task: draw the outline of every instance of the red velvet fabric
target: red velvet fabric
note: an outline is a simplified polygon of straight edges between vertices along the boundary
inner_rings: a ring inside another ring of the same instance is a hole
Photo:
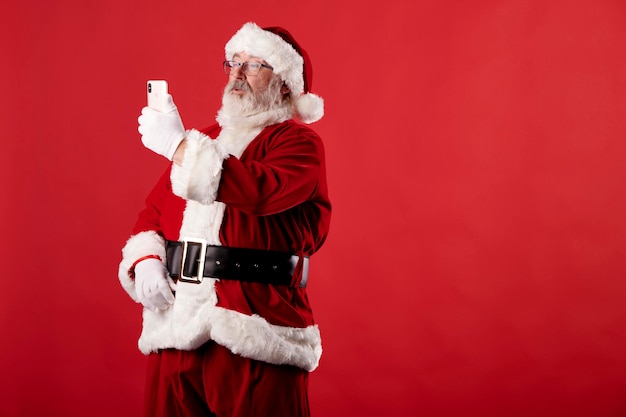
[[[148,359],[148,365],[144,417],[306,417],[310,416],[308,398],[308,372],[294,367],[273,365],[249,359],[233,354],[222,346],[209,342],[197,350],[191,351],[167,350],[151,354]]]

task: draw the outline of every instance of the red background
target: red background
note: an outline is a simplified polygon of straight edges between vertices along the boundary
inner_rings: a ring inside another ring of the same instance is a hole
[[[326,99],[326,117],[313,126],[325,140],[334,213],[330,239],[313,261],[310,296],[322,331],[325,351],[320,368],[312,374],[310,396],[313,416],[550,416],[626,416],[626,216],[626,117],[626,4],[619,0],[507,1],[271,1],[210,2],[185,0],[163,1],[4,0],[1,12],[1,136],[0,167],[3,283],[0,292],[0,416],[136,416],[140,414],[145,360],[135,347],[140,328],[140,309],[122,290],[116,278],[120,252],[147,192],[165,166],[165,161],[141,147],[135,121],[144,102],[147,78],[167,78],[187,127],[204,127],[213,120],[225,80],[221,67],[224,43],[246,21],[287,27],[309,52],[315,69],[313,91]]]

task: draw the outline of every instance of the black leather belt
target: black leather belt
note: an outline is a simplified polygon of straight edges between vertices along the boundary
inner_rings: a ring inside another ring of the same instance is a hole
[[[177,241],[166,241],[166,264],[171,277],[182,282],[200,283],[203,277],[278,285],[292,286],[292,276],[301,257],[286,252],[241,248],[208,245],[202,239],[188,239],[181,242]],[[302,278],[299,286],[305,288],[308,278],[309,257],[302,257]],[[204,262],[199,261],[204,258]]]

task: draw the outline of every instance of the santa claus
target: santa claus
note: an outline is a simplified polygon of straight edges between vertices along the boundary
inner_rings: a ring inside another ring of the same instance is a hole
[[[307,374],[318,366],[322,351],[320,333],[314,320],[306,289],[309,278],[309,259],[323,244],[328,233],[331,210],[326,183],[324,148],[320,137],[307,125],[323,117],[323,100],[310,92],[312,71],[307,54],[287,31],[279,27],[263,28],[248,22],[226,43],[224,69],[229,76],[215,124],[203,130],[185,129],[171,95],[165,112],[144,107],[138,125],[145,147],[173,161],[149,195],[124,250],[118,277],[131,298],[143,305],[143,326],[138,348],[149,356],[145,416],[308,416]]]

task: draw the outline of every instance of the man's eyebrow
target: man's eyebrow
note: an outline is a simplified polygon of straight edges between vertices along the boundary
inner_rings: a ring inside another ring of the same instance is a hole
[[[250,56],[249,59],[249,61],[253,62],[257,62],[262,63],[267,65],[267,62],[264,60],[260,58],[254,56]],[[236,57],[239,58],[242,56],[238,53],[234,53],[233,56],[234,59]]]

